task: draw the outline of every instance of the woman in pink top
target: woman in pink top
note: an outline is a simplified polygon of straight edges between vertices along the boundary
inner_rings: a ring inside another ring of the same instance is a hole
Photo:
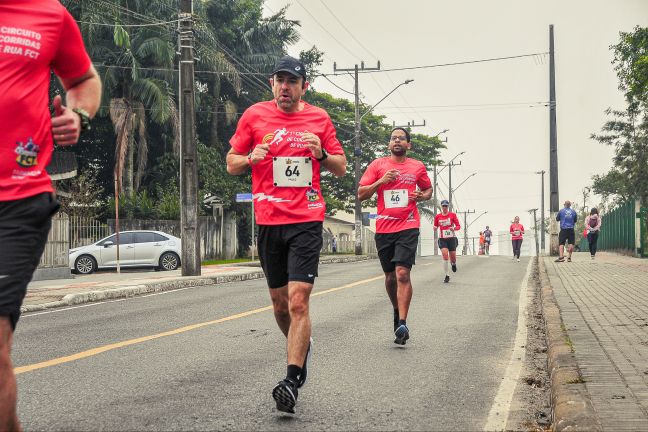
[[[587,236],[591,258],[594,259],[597,249],[597,243],[601,225],[601,218],[596,208],[592,208],[590,212],[585,221],[585,227],[587,231]]]
[[[512,242],[514,259],[518,258],[517,259],[518,263],[520,260],[520,253],[522,241],[523,241],[524,229],[523,225],[519,223],[519,216],[515,216],[514,221],[510,227],[511,238]]]

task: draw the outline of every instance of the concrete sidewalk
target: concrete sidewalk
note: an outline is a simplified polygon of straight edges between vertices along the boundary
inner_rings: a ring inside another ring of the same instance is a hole
[[[648,431],[648,261],[609,253],[598,253],[595,260],[590,259],[589,253],[574,253],[573,262],[554,263],[554,257],[544,257],[543,261],[560,313],[566,334],[566,343],[570,346],[577,363],[581,379],[565,382],[563,387],[555,385],[552,372],[552,399],[561,391],[569,391],[570,384],[584,386],[587,402],[582,410],[593,413],[596,418],[592,419],[607,431]]]
[[[238,281],[263,278],[264,274],[258,263],[229,264],[225,265],[209,265],[201,267],[201,276],[181,277],[181,270],[165,272],[151,270],[133,269],[124,270],[118,274],[115,270],[98,272],[90,275],[81,275],[68,279],[46,280],[34,281],[29,284],[22,308],[22,312],[30,312],[85,303],[133,296],[195,286],[210,285]],[[328,255],[320,258],[320,264],[363,261],[370,258],[366,256],[343,255]]]

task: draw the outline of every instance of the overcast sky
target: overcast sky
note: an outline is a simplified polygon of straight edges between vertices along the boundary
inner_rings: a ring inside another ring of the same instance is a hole
[[[624,106],[609,47],[619,41],[619,31],[631,31],[635,25],[648,26],[648,0],[544,0],[467,0],[459,2],[424,0],[396,2],[390,0],[266,0],[266,16],[289,4],[287,16],[300,22],[302,41],[288,49],[292,56],[315,45],[326,54],[320,72],[333,74],[333,61],[340,68],[350,68],[361,61],[373,68],[380,59],[382,69],[422,66],[545,52],[549,49],[549,25],[554,24],[556,59],[559,188],[560,203],[566,199],[582,203],[582,188],[591,185],[591,175],[605,173],[611,166],[612,150],[589,139],[590,134],[599,132],[605,120],[604,110],[609,107],[621,110]],[[380,72],[360,75],[360,91],[364,102],[372,105],[405,79],[414,79],[377,106],[374,112],[386,115],[389,123],[426,122],[427,127],[416,127],[413,132],[434,135],[445,128],[448,148],[441,153],[445,162],[465,150],[452,174],[454,187],[473,172],[478,172],[456,191],[454,203],[459,210],[476,210],[475,216],[488,210],[470,229],[479,231],[487,224],[495,231],[506,230],[516,214],[525,226],[533,225],[527,210],[540,207],[540,177],[532,172],[549,169],[549,112],[548,55],[509,60],[403,71]],[[314,80],[314,88],[344,98],[354,99],[321,77]],[[346,76],[329,77],[340,87],[353,91],[353,80]],[[440,178],[439,189],[443,198],[448,195],[446,169]],[[547,214],[549,178],[545,177],[545,203]],[[423,230],[423,238],[431,237],[431,231]],[[598,203],[596,196],[587,205]]]

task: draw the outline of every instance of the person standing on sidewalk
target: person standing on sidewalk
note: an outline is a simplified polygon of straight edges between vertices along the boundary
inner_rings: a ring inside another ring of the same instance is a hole
[[[13,36],[4,38],[0,59],[0,121],[2,125],[0,139],[0,241],[2,248],[0,255],[0,431],[21,430],[16,411],[17,391],[10,354],[13,334],[20,316],[20,309],[29,283],[42,255],[51,225],[51,218],[59,208],[50,178],[45,169],[51,158],[54,142],[63,146],[77,144],[81,130],[89,126],[89,121],[99,107],[102,84],[85,49],[79,29],[73,18],[58,0],[0,1],[0,28],[3,34]],[[50,74],[53,69],[66,92],[66,106],[59,95],[53,99],[54,117],[48,109]]]
[[[323,222],[325,214],[325,205],[320,186],[320,171],[323,167],[340,178],[346,171],[346,159],[330,118],[325,111],[301,100],[309,85],[305,67],[298,59],[287,56],[278,60],[270,79],[274,99],[252,105],[244,112],[230,141],[232,147],[227,156],[227,170],[229,174],[240,175],[251,169],[255,216],[259,227],[258,247],[260,261],[266,277],[277,323],[287,339],[287,376],[274,387],[272,394],[279,411],[295,413],[298,390],[306,381],[308,356],[311,351],[311,323],[309,315],[309,299],[318,270],[320,252],[323,242]]]
[[[486,228],[483,232],[484,236],[484,242],[485,254],[489,256],[489,250],[492,238],[492,232],[489,228],[489,226],[486,226]]]
[[[585,225],[587,232],[587,237],[589,246],[589,250],[591,255],[591,259],[594,259],[597,251],[597,243],[601,225],[601,218],[597,209],[598,208],[592,208],[590,212],[585,221]]]
[[[424,164],[417,160],[407,157],[407,151],[411,149],[410,133],[405,128],[396,128],[391,131],[388,147],[392,155],[377,159],[370,163],[359,183],[358,198],[363,202],[378,193],[378,214],[376,224],[375,241],[379,259],[385,276],[385,286],[394,311],[394,331],[396,344],[404,345],[409,338],[409,329],[406,322],[413,291],[410,276],[411,269],[414,264],[418,243],[420,224],[420,218],[417,206],[418,202],[429,200],[432,194],[432,185]]]
[[[525,232],[523,225],[518,221],[520,221],[519,216],[515,216],[514,220],[510,227],[510,231],[512,243],[513,251],[513,260],[517,259],[517,262],[520,262],[520,257],[521,245],[523,241],[523,237]]]
[[[449,211],[449,200],[441,200],[441,206],[442,212],[435,216],[433,226],[435,230],[439,229],[438,247],[442,250],[442,260],[445,276],[444,283],[449,283],[450,279],[448,268],[448,262],[450,259],[450,264],[453,272],[457,272],[456,257],[456,249],[458,244],[458,240],[455,232],[461,228],[457,215],[453,212]]]
[[[577,221],[577,213],[571,207],[571,203],[568,199],[564,204],[564,208],[559,211],[556,216],[556,220],[560,222],[559,243],[559,256],[554,262],[564,262],[564,254],[565,244],[568,243],[568,256],[567,261],[571,263],[571,258],[573,251],[575,240],[575,233],[574,228]]]

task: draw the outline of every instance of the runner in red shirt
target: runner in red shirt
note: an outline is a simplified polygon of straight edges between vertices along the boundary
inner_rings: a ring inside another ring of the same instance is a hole
[[[519,223],[519,216],[515,216],[514,221],[510,227],[510,231],[512,243],[513,251],[513,260],[517,259],[518,263],[520,260],[520,253],[522,241],[523,241],[524,229],[523,225]]]
[[[309,297],[317,274],[320,250],[322,246],[322,228],[325,212],[325,204],[320,188],[320,172],[321,166],[340,177],[346,173],[346,159],[329,116],[325,111],[300,100],[308,87],[305,67],[298,59],[285,56],[278,61],[270,79],[274,100],[255,104],[246,110],[239,121],[235,135],[229,140],[232,147],[227,156],[227,169],[230,174],[239,175],[252,168],[252,187],[256,220],[259,225],[258,246],[260,261],[266,277],[278,325],[287,338],[288,358],[287,376],[275,386],[272,393],[278,410],[294,414],[299,386],[304,385],[307,375],[307,361],[311,351],[311,322],[309,316]]]
[[[2,247],[0,254],[0,430],[21,430],[16,413],[16,383],[9,354],[12,342],[12,336],[20,315],[20,309],[29,282],[38,264],[45,245],[51,224],[51,217],[58,209],[50,179],[45,169],[49,162],[53,148],[53,138],[59,146],[76,144],[82,125],[86,125],[99,106],[101,85],[84,47],[79,29],[74,20],[58,0],[0,0],[0,122],[0,243]],[[51,118],[48,106],[50,74],[53,69],[67,93],[65,107],[59,95],[53,100],[55,117]]]
[[[442,200],[441,203],[442,212],[436,215],[434,221],[434,229],[440,229],[438,245],[442,252],[443,267],[445,274],[444,283],[448,283],[450,280],[448,269],[448,259],[450,258],[451,265],[453,273],[457,271],[456,258],[456,249],[458,244],[458,240],[455,232],[461,228],[459,221],[455,213],[449,211],[449,202],[446,200]]]
[[[394,310],[394,321],[395,343],[404,345],[409,338],[409,331],[406,321],[412,294],[412,286],[410,278],[411,269],[415,262],[419,234],[420,218],[417,207],[417,202],[430,199],[432,192],[432,185],[423,162],[405,156],[411,147],[409,132],[401,127],[392,130],[389,144],[390,156],[374,160],[367,168],[359,183],[358,196],[360,200],[366,200],[378,193],[378,211],[375,240],[381,265],[385,275],[385,286]]]

